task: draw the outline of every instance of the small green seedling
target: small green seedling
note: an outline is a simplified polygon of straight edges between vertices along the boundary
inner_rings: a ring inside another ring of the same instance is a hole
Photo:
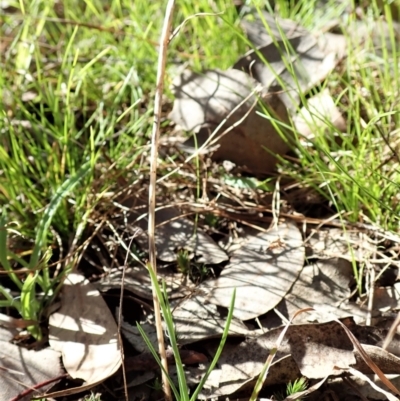
[[[206,277],[210,275],[210,269],[204,264],[192,261],[189,251],[185,249],[180,249],[177,254],[177,267],[180,272],[184,275],[189,277],[191,281],[197,284],[202,282]]]
[[[286,397],[306,390],[308,385],[307,379],[304,377],[300,377],[302,378],[297,379],[293,382],[289,382],[287,385],[286,390],[286,395],[282,394],[282,392],[274,394],[274,398],[278,401],[283,401]],[[298,400],[300,401],[305,400],[302,398]]]

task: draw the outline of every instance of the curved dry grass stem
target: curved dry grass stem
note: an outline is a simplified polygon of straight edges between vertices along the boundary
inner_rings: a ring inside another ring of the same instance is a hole
[[[157,165],[158,151],[159,133],[162,103],[162,98],[164,83],[164,79],[168,47],[174,8],[175,4],[175,0],[169,0],[167,4],[160,42],[157,75],[154,110],[154,118],[152,134],[150,170],[149,203],[148,233],[149,239],[149,268],[153,269],[156,276],[157,274],[155,238],[155,216],[156,194]],[[164,368],[162,375],[163,387],[166,401],[172,401],[172,394],[167,375],[168,369],[167,361],[161,317],[160,306],[156,291],[153,284],[152,286],[153,300],[159,351],[162,364]]]

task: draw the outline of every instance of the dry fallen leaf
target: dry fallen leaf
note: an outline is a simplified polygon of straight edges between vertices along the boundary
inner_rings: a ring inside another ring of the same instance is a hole
[[[219,364],[221,368],[213,370],[210,375],[201,394],[200,399],[209,399],[220,396],[226,396],[238,392],[251,391],[254,387],[257,378],[268,355],[263,352],[259,354],[251,353],[248,361],[237,359],[233,365],[231,359],[225,358],[230,352],[226,352],[221,358]],[[264,386],[286,383],[296,380],[301,374],[294,360],[290,355],[280,357],[278,356],[271,366],[266,380]]]
[[[236,288],[236,298],[234,310],[234,316],[239,319],[246,320],[257,317],[274,308],[282,299],[296,280],[304,264],[305,253],[301,233],[295,224],[289,221],[283,223],[266,233],[260,233],[254,236],[248,236],[243,246],[233,253],[230,263],[224,269],[218,279],[205,281],[199,286],[199,290],[203,290],[208,294],[206,298],[209,302],[226,307],[230,305],[233,289]]]
[[[181,216],[181,213],[175,208],[169,208],[160,209],[156,211],[155,221],[156,227],[156,235],[155,239],[157,251],[157,258],[166,262],[174,262],[177,258],[177,250],[184,249],[193,253],[196,257],[196,261],[207,264],[218,264],[227,260],[228,256],[213,240],[210,236],[205,233],[201,228],[195,226],[193,222]],[[145,250],[149,244],[145,233],[147,229],[147,218],[143,218],[137,223],[143,231],[136,239]]]
[[[244,165],[253,172],[259,173],[273,171],[277,160],[275,155],[283,155],[289,150],[288,137],[284,139],[275,129],[273,124],[266,118],[258,114],[257,100],[262,100],[264,106],[284,122],[288,123],[286,108],[275,94],[262,89],[258,83],[247,74],[241,71],[231,69],[226,71],[212,70],[199,74],[186,71],[173,82],[173,90],[176,98],[170,118],[185,130],[199,134],[196,143],[192,140],[185,145],[201,146],[217,126],[227,119],[213,139],[210,144],[219,146],[212,156],[214,160],[229,160],[239,165]],[[226,134],[222,135],[226,129],[231,129]]]
[[[333,259],[321,260],[313,264],[305,266],[296,282],[277,307],[278,312],[279,310],[287,319],[300,309],[310,307],[316,310],[309,314],[303,314],[296,319],[296,323],[316,322],[320,323],[330,321],[336,318],[351,317],[349,316],[357,317],[357,321],[365,321],[366,311],[354,304],[347,302],[351,292],[350,285],[354,282],[352,263],[344,259],[335,258]]]
[[[208,304],[203,296],[197,296],[182,301],[178,301],[176,307],[172,304],[175,327],[179,340],[180,345],[188,344],[206,339],[221,337],[226,323],[226,317],[222,316],[216,305]],[[229,331],[230,335],[243,337],[252,333],[242,322],[233,318],[231,322]]]
[[[64,373],[60,363],[60,353],[49,348],[38,351],[29,350],[11,343],[10,342],[13,336],[12,331],[0,328],[0,401],[8,401],[15,397],[23,391],[28,389],[41,383],[59,377]],[[29,401],[32,397],[42,393],[55,384],[55,382],[39,388],[30,394],[20,399],[24,401]]]
[[[326,229],[322,228],[312,232],[308,239],[307,243],[313,252],[309,257],[315,257],[319,259],[328,259],[338,257],[346,259],[352,262],[355,260],[361,262],[367,260],[377,252],[377,245],[364,233],[358,231],[344,230],[337,228],[330,228]]]
[[[384,385],[376,375],[369,374],[367,375],[353,368],[349,368],[348,372],[352,375],[351,380],[357,387],[357,393],[362,395],[369,400],[382,400],[397,401],[400,399],[387,391]],[[400,375],[388,375],[388,379],[398,388],[400,388]],[[343,388],[343,383],[338,383],[338,388],[337,392],[340,393]],[[344,395],[348,395],[349,393],[348,388]]]
[[[125,278],[124,289],[133,293],[138,296],[147,300],[152,300],[151,280],[147,269],[142,266],[134,266],[125,269]],[[160,279],[165,282],[168,296],[170,300],[178,297],[180,298],[192,294],[196,287],[190,280],[186,280],[181,272],[175,272],[168,268],[158,267],[158,275]],[[96,288],[103,292],[113,289],[120,289],[123,273],[122,269],[115,269],[95,283]]]
[[[103,381],[117,371],[121,364],[121,356],[118,343],[117,326],[112,315],[100,294],[84,277],[78,274],[72,273],[66,279],[62,290],[61,307],[58,311],[50,316],[49,323],[49,341],[52,348],[61,352],[64,366],[71,377],[83,379],[85,383],[85,389]],[[76,392],[82,391],[82,388],[76,388]]]
[[[316,133],[320,131],[319,128],[323,128],[330,133],[332,132],[332,127],[334,127],[341,132],[345,132],[347,127],[346,121],[330,94],[328,89],[326,89],[307,100],[307,106],[303,106],[293,117],[293,122],[297,131],[305,138],[308,140],[313,140]]]
[[[332,375],[339,375],[350,367],[365,372],[367,367],[345,332],[337,321],[320,324],[312,324],[290,325],[283,341],[279,347],[276,355],[277,361],[272,365],[265,385],[281,383],[282,377],[287,382],[303,375],[309,379],[322,379]],[[277,340],[283,329],[281,326],[255,338],[248,338],[237,346],[230,345],[223,352],[219,361],[220,368],[211,374],[207,382],[207,389],[204,393],[207,397],[228,395],[251,387],[258,376],[270,351],[276,347]],[[356,325],[352,319],[344,319],[345,325],[362,344],[364,350],[380,369],[385,373],[397,373],[400,368],[400,359],[376,346],[385,337],[385,333],[372,327]],[[285,361],[284,365],[279,365],[278,361]],[[396,335],[397,342],[400,336]]]
[[[343,44],[339,48],[345,48],[345,39],[343,35],[329,35],[318,39],[296,22],[277,18],[267,13],[263,13],[264,22],[257,14],[254,21],[244,21],[243,25],[249,39],[257,50],[251,50],[235,64],[234,68],[247,72],[264,86],[272,91],[281,91],[279,96],[289,111],[293,111],[297,109],[300,93],[306,92],[324,79],[334,68],[339,58],[343,57],[343,52],[336,47],[331,46],[330,42],[335,43],[339,42]],[[268,31],[264,25],[268,25]]]

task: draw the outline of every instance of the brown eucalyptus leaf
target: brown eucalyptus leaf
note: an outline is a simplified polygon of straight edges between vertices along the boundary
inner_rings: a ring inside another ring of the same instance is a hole
[[[288,329],[283,341],[279,347],[276,355],[278,359],[290,355],[296,363],[302,375],[310,379],[321,379],[330,375],[338,375],[342,373],[342,369],[347,369],[351,367],[364,369],[364,365],[360,361],[358,353],[341,325],[336,321],[319,324],[311,324],[291,325]],[[241,386],[246,382],[255,378],[259,373],[270,351],[276,347],[276,341],[284,328],[280,327],[272,330],[256,338],[250,338],[233,348],[228,349],[222,353],[220,361],[221,367],[221,378]],[[368,344],[362,344],[365,352],[369,353],[370,357],[379,368],[385,373],[397,372],[397,364],[399,359],[388,353],[377,352],[377,346],[372,347]],[[380,342],[377,330],[371,327],[357,326],[352,319],[344,319],[343,322],[359,341],[365,340],[376,343]]]
[[[374,309],[382,312],[392,310],[400,310],[400,283],[396,282],[393,286],[383,287],[374,287],[374,301],[373,305]]]
[[[343,372],[353,367],[365,371],[366,367],[342,326],[337,321],[320,324],[312,324],[290,325],[281,344],[278,348],[276,356],[277,361],[272,365],[265,385],[281,383],[279,376],[283,371],[290,374],[284,376],[287,382],[302,375],[310,379],[322,379],[332,375],[339,375]],[[222,353],[219,363],[219,369],[212,373],[207,383],[207,390],[204,394],[209,396],[226,395],[251,387],[258,376],[271,350],[275,349],[277,341],[283,329],[281,326],[255,338],[248,338],[237,346],[230,345]],[[365,341],[375,344],[362,344],[364,350],[381,370],[386,373],[397,372],[399,368],[399,358],[381,349],[375,345],[381,341],[385,334],[374,328],[356,325],[352,319],[343,319],[344,326],[349,329],[360,342]],[[289,365],[292,359],[295,367],[286,371],[284,366],[278,369],[274,366],[280,361],[285,361],[285,365]],[[273,376],[274,380],[270,381]]]
[[[49,348],[37,351],[29,350],[11,343],[10,342],[13,336],[12,331],[0,328],[0,401],[9,401],[28,388],[33,387],[43,382],[51,380],[61,376],[64,372],[60,363],[60,353]],[[54,382],[42,387],[19,400],[28,401],[33,397],[41,394],[56,383]]]
[[[305,93],[325,78],[334,68],[338,60],[343,54],[333,50],[328,42],[336,42],[341,41],[345,47],[345,40],[343,35],[330,35],[320,41],[310,33],[293,21],[276,18],[267,13],[263,13],[263,20],[257,15],[253,21],[243,21],[244,28],[256,49],[250,51],[235,64],[235,68],[246,72],[271,91],[281,91],[279,97],[290,111],[296,111],[300,97],[300,92]],[[268,30],[264,27],[266,22]]]
[[[245,166],[253,172],[267,172],[273,170],[277,160],[275,155],[283,155],[288,151],[291,134],[287,133],[287,138],[282,138],[269,120],[258,113],[261,107],[257,105],[257,101],[261,101],[268,110],[279,119],[288,124],[286,108],[276,95],[265,90],[251,77],[243,71],[231,69],[226,71],[212,70],[199,74],[186,71],[180,76],[174,80],[173,87],[175,98],[173,109],[169,117],[186,131],[192,131],[198,135],[196,141],[192,140],[185,144],[186,148],[191,147],[202,146],[216,128],[222,123],[220,129],[212,138],[211,145],[218,145],[217,149],[212,156],[214,160],[229,160],[236,164]],[[229,128],[229,132],[224,133]]]
[[[79,274],[71,273],[65,280],[62,292],[61,308],[50,316],[49,323],[49,341],[52,348],[61,352],[64,366],[71,377],[85,380],[85,389],[103,381],[116,372],[121,365],[121,356],[118,341],[117,326],[111,313],[97,289]],[[76,388],[75,392],[82,391],[82,388]]]
[[[239,319],[246,320],[257,317],[274,308],[283,298],[296,280],[304,264],[305,253],[301,233],[293,222],[287,221],[266,233],[260,233],[254,236],[248,236],[243,246],[233,253],[230,263],[224,269],[217,279],[203,282],[198,289],[207,292],[207,301],[225,307],[229,307],[232,297],[233,289],[236,288],[236,298],[234,310],[234,316]]]
[[[398,395],[400,395],[400,391],[389,381],[385,375],[385,372],[389,370],[389,373],[393,373],[391,370],[394,369],[393,364],[393,360],[391,360],[392,364],[388,364],[388,354],[390,357],[390,353],[382,350],[382,351],[374,361],[373,356],[377,350],[373,349],[371,353],[370,347],[363,347],[363,346],[350,330],[348,327],[338,320],[337,321],[344,330],[351,341],[354,347],[354,351],[358,364],[361,360],[361,362],[369,367],[381,380],[389,389]],[[399,359],[395,358],[398,361],[394,361],[394,365],[398,365]]]
[[[366,344],[362,344],[362,348],[369,357],[380,369],[386,373],[391,374],[400,374],[400,358],[394,355],[378,346]],[[356,365],[352,366],[359,371],[368,374],[372,373],[371,369],[368,366],[362,357],[362,355],[356,350],[354,351],[356,359]]]

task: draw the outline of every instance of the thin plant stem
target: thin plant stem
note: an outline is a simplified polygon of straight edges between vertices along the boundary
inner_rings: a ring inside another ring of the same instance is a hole
[[[154,117],[152,135],[150,166],[149,208],[148,226],[149,246],[149,266],[153,271],[155,276],[157,276],[155,236],[155,221],[156,191],[158,147],[160,122],[162,107],[162,96],[163,92],[165,71],[167,56],[167,52],[170,36],[175,0],[169,0],[167,4],[160,42],[160,47],[158,61],[154,110]],[[166,401],[172,401],[172,395],[170,385],[168,381],[168,366],[161,318],[160,305],[156,290],[153,284],[152,289],[156,328],[157,334],[160,357],[163,368],[162,375],[163,388]]]

